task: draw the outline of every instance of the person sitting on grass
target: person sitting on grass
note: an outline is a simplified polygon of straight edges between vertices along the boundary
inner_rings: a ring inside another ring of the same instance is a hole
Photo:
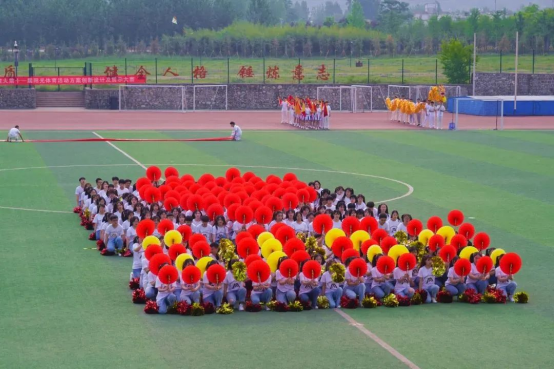
[[[24,140],[17,124],[15,127],[10,129],[6,140],[8,142],[16,142],[20,140],[23,142],[24,142]]]

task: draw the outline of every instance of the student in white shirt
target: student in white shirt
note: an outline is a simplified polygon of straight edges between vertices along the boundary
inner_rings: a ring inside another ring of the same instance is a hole
[[[473,289],[480,294],[484,294],[486,289],[488,285],[488,280],[490,277],[489,271],[483,274],[478,271],[476,265],[477,261],[481,258],[481,254],[478,252],[476,252],[471,255],[469,260],[471,263],[471,271],[466,279],[466,283],[467,289]]]
[[[123,248],[123,228],[119,225],[118,221],[118,217],[113,214],[110,218],[110,225],[105,228],[104,235],[104,242],[108,251],[112,253],[115,252],[116,248],[119,250]]]
[[[390,294],[390,293],[393,288],[391,284],[387,282],[391,276],[391,274],[387,274],[385,275],[380,273],[376,266],[379,258],[383,256],[382,254],[378,254],[374,256],[372,263],[373,267],[371,271],[372,281],[371,289],[372,293],[377,297],[375,298],[381,299],[385,296]]]
[[[10,129],[7,137],[6,142],[12,142],[20,140],[23,142],[24,142],[24,140],[17,124],[15,127]]]
[[[465,277],[461,277],[457,275],[453,267],[455,263],[460,257],[454,257],[451,262],[447,277],[448,278],[445,284],[446,289],[453,297],[457,297],[459,295],[464,293],[466,289],[465,281]]]
[[[232,128],[231,140],[236,141],[240,141],[242,136],[242,131],[240,127],[233,122],[230,122],[230,124]]]
[[[394,210],[393,210],[391,214],[390,218],[387,222],[389,231],[389,235],[394,236],[397,231],[400,224],[400,220],[398,219],[399,215],[398,211]]]
[[[330,271],[331,266],[338,262],[331,259],[326,262],[326,271],[321,277],[320,281],[322,288],[322,295],[328,298],[329,304],[329,308],[341,308],[340,301],[343,294],[343,290],[340,286],[340,284],[333,281]]]
[[[317,301],[318,297],[321,291],[319,287],[319,278],[311,279],[300,272],[299,277],[300,286],[299,293],[299,298],[301,302],[311,302],[311,307],[318,310]],[[303,261],[300,267],[300,271],[302,271],[303,266],[308,261]]]
[[[79,180],[80,185],[76,187],[75,191],[75,195],[76,199],[77,207],[79,207],[81,206],[81,202],[80,200],[85,188],[86,181],[85,177],[80,177]]]
[[[419,281],[419,290],[425,290],[427,293],[426,303],[431,303],[429,302],[437,303],[436,298],[437,294],[439,290],[439,286],[435,284],[435,277],[433,273],[433,267],[431,257],[430,255],[426,255],[422,257],[418,273]]]
[[[220,308],[223,297],[223,280],[218,284],[213,284],[209,282],[208,278],[206,273],[204,273],[202,289],[203,302],[208,302],[213,304],[215,308]],[[212,260],[206,265],[206,270],[213,265],[217,264],[219,262]]]
[[[224,283],[224,295],[231,306],[236,306],[237,302],[239,305],[238,310],[243,312],[246,295],[246,289],[244,286],[244,282],[240,282],[235,279],[232,268],[234,263],[239,262],[239,260],[235,259],[231,259],[228,264],[227,269],[228,269]]]
[[[276,282],[277,280],[276,300],[281,303],[286,304],[292,303],[296,298],[296,294],[294,290],[294,286],[296,278],[296,276],[292,277],[287,277],[282,275],[279,269],[281,264],[285,260],[289,257],[281,257],[278,262],[277,269],[275,274]]]
[[[496,264],[495,275],[497,279],[497,283],[496,288],[502,291],[509,301],[514,302],[513,296],[517,287],[517,283],[513,279],[513,274],[506,274],[499,266],[501,258],[505,255],[500,255],[497,259]]]
[[[188,284],[181,280],[181,292],[178,298],[179,302],[185,302],[189,304],[196,303],[200,303],[200,291],[201,285],[200,281],[194,284]],[[183,264],[183,270],[190,265],[194,266],[194,261],[191,259],[187,259]]]
[[[360,307],[362,307],[362,301],[365,296],[365,276],[358,277],[352,276],[348,268],[350,262],[354,260],[357,257],[349,257],[345,262],[346,271],[345,276],[345,282],[344,286],[343,295],[347,296],[349,299],[353,299],[358,298],[359,300]]]

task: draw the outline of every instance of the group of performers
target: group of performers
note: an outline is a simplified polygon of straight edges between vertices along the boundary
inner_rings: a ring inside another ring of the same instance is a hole
[[[331,107],[329,102],[321,100],[312,100],[309,98],[294,97],[290,94],[288,98],[284,99],[279,98],[278,102],[281,109],[281,123],[290,125],[305,130],[329,130],[330,126],[330,121]]]
[[[431,88],[428,95],[428,99],[419,99],[416,101],[412,101],[401,96],[395,96],[392,100],[388,96],[385,102],[388,110],[392,112],[390,120],[412,125],[416,125],[420,127],[427,127],[433,129],[443,129],[442,122],[444,113],[446,110],[445,105],[446,101],[445,90],[443,86],[436,86]]]

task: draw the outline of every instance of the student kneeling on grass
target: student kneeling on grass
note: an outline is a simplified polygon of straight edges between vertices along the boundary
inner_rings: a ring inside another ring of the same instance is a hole
[[[123,237],[122,239],[124,233],[123,229],[121,225],[119,225],[118,218],[115,214],[110,217],[110,225],[107,226],[104,233],[104,242],[108,251],[109,252],[114,253],[116,249],[121,249],[123,246]]]

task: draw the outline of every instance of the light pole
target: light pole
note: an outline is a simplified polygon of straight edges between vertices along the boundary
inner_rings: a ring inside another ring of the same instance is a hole
[[[19,50],[17,42],[18,41],[14,41],[13,51],[14,53],[15,76],[17,82],[18,74],[18,70],[19,60],[18,58],[19,54]],[[18,86],[16,81],[16,88]]]

